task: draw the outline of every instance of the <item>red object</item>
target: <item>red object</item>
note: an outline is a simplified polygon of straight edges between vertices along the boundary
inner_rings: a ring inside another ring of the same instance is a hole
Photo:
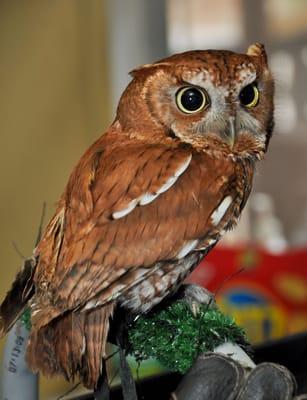
[[[216,294],[218,304],[224,312],[233,316],[238,324],[244,327],[250,340],[255,343],[269,339],[278,338],[295,332],[307,331],[307,249],[294,250],[277,255],[269,253],[261,249],[251,248],[234,248],[217,247],[204,260],[189,278],[189,281],[200,284]]]

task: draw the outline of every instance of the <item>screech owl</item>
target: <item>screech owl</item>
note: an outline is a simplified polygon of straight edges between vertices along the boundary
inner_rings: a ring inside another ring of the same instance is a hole
[[[120,305],[136,314],[145,313],[176,289],[225,232],[235,225],[250,193],[256,161],[262,160],[273,130],[273,102],[274,84],[263,45],[255,44],[248,48],[247,54],[239,54],[228,51],[188,51],[136,69],[131,73],[133,78],[120,99],[115,120],[107,131],[86,151],[73,171],[55,213],[34,253],[31,266],[21,271],[1,307],[0,318],[0,333],[5,334],[28,304],[32,309],[32,326],[27,355],[30,367],[47,375],[62,374],[69,380],[78,375],[87,388],[94,388],[97,384],[105,351],[110,319],[116,306]]]

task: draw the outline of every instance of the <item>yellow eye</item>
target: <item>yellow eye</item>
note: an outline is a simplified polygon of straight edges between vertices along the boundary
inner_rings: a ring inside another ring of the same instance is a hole
[[[199,111],[203,110],[208,103],[205,93],[200,89],[196,87],[190,86],[192,87],[186,87],[179,89],[176,95],[176,102],[177,106],[182,112],[190,114],[199,112]]]
[[[242,89],[239,95],[239,99],[241,104],[246,107],[250,108],[254,107],[258,104],[259,100],[259,91],[256,85],[257,84],[249,84]]]

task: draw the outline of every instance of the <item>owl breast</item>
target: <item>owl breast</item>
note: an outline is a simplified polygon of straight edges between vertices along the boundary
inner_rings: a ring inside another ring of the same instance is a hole
[[[194,252],[176,263],[172,262],[157,263],[153,268],[157,270],[146,279],[145,279],[139,284],[133,287],[123,295],[120,297],[119,302],[123,307],[136,314],[147,312],[162,300],[168,295],[176,291],[178,287],[198,263],[202,257],[201,252]]]

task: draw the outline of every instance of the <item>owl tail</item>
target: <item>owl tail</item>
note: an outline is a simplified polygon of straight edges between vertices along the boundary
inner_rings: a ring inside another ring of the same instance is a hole
[[[27,351],[27,360],[32,370],[41,372],[45,375],[50,376],[61,374],[69,381],[73,380],[75,377],[79,377],[83,384],[90,389],[95,389],[102,371],[103,365],[103,360],[106,356],[106,345],[109,329],[109,319],[112,315],[114,307],[113,303],[109,303],[104,306],[87,312],[69,312],[55,319],[45,326],[38,330],[32,329]]]
[[[35,259],[26,259],[24,263],[23,267],[16,277],[9,292],[7,294],[4,300],[0,306],[0,338],[6,334],[14,324],[21,315],[25,309],[28,302],[34,294],[33,279],[36,263]]]

